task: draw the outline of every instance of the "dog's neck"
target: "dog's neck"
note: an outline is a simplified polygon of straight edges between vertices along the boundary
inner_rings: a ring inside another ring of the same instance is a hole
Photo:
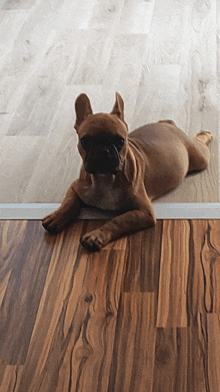
[[[82,187],[76,188],[76,191],[83,201],[87,204],[91,206],[100,208],[106,210],[116,210],[120,208],[122,201],[123,197],[121,196],[121,192],[117,185],[117,175],[103,174],[90,174],[89,176],[90,180],[83,184]]]
[[[114,174],[91,174],[91,177],[92,185],[94,185],[98,183],[101,184],[99,183],[105,184],[109,184],[113,185],[114,184],[116,179],[116,175]]]

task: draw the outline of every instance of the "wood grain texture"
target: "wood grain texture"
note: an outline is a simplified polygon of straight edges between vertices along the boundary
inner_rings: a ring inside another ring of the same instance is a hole
[[[189,261],[189,222],[184,220],[178,221],[164,221],[163,229],[164,233],[169,234],[162,237],[160,271],[159,292],[157,322],[157,327],[162,327],[164,328],[173,326],[180,327],[187,327],[187,310],[186,306],[187,300],[187,290]],[[175,243],[173,240],[175,235]]]
[[[3,363],[20,365],[24,363],[26,356],[28,347],[36,317],[51,255],[53,238],[49,239],[48,246],[42,246],[42,242],[43,234],[37,222],[28,222],[22,221],[17,223],[15,228],[10,225],[4,225],[2,236],[1,261],[1,266],[2,294],[4,293],[1,304],[0,341],[3,357],[0,354],[0,358]],[[32,301],[33,293],[35,298],[34,303]],[[34,248],[36,253],[31,252]],[[12,236],[12,232],[16,233]]]
[[[220,387],[220,317],[220,274],[219,270],[220,250],[220,220],[170,220],[158,221],[157,227],[114,241],[99,253],[89,253],[78,244],[82,234],[102,225],[103,221],[82,221],[77,222],[66,231],[54,237],[44,232],[39,221],[0,221],[0,232],[0,392],[128,392],[168,392],[172,391],[197,392],[218,392]]]
[[[125,102],[125,117],[130,130],[147,123],[171,117],[188,135],[193,136],[201,130],[210,130],[215,137],[211,144],[211,161],[208,171],[186,179],[175,192],[165,197],[163,201],[172,202],[219,202],[219,196],[219,92],[219,22],[220,8],[217,0],[208,1],[144,0],[52,0],[48,2],[41,0],[7,0],[1,3],[0,14],[0,77],[0,182],[4,184],[0,191],[0,203],[43,202],[61,202],[68,186],[78,175],[81,162],[76,146],[77,138],[73,125],[75,120],[74,101],[81,92],[89,94],[94,112],[110,112],[114,103],[115,91],[120,92]]]

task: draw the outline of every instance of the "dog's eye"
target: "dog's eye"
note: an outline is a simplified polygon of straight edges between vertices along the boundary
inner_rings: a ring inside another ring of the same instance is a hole
[[[81,139],[81,144],[84,150],[88,150],[90,147],[90,140],[89,139],[84,137],[84,138]]]
[[[125,141],[125,139],[121,137],[119,138],[117,138],[117,140],[115,144],[118,151],[120,151],[124,145]]]

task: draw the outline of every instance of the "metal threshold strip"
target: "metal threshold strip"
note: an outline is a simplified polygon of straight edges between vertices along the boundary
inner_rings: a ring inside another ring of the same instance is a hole
[[[220,203],[153,203],[154,211],[157,219],[220,219]],[[5,203],[0,205],[0,220],[41,220],[45,216],[56,210],[61,205],[58,203],[11,203],[9,204]],[[92,208],[93,209],[83,209],[79,217],[81,219],[105,219],[112,218],[115,214],[106,212]]]

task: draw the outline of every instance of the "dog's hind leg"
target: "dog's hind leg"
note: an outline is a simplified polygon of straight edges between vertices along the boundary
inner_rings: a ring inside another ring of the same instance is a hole
[[[199,133],[194,138],[190,139],[190,143],[187,146],[187,148],[189,156],[189,167],[188,172],[194,171],[198,171],[206,169],[209,163],[210,159],[210,149],[209,151],[208,144],[212,141],[213,137],[212,133],[205,131],[203,131]]]

